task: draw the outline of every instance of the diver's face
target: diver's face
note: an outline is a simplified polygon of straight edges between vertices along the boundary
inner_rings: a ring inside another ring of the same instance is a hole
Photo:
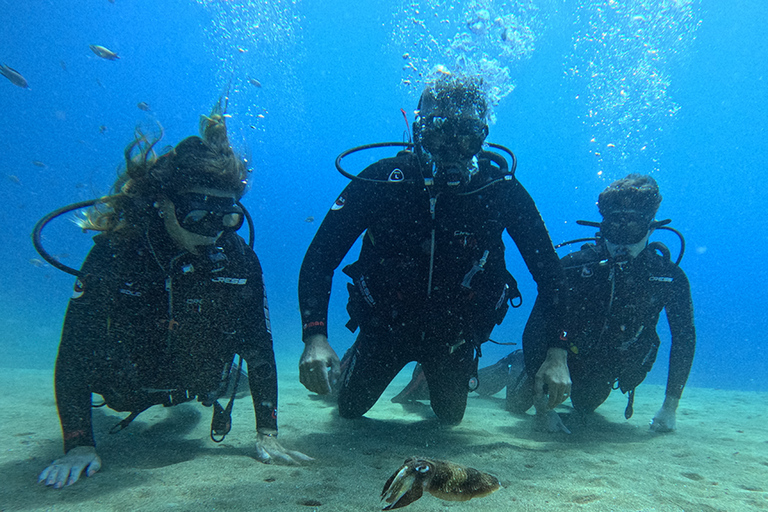
[[[639,242],[649,234],[650,224],[648,218],[633,210],[626,210],[607,213],[601,223],[601,235],[608,241],[617,245],[632,245]]]
[[[433,159],[438,166],[447,166],[465,163],[470,160],[482,150],[482,145],[488,132],[488,128],[484,121],[476,117],[451,114],[439,111],[434,111],[421,116],[421,146]]]
[[[235,231],[242,225],[244,212],[236,203],[236,198],[233,193],[209,188],[197,187],[163,198],[159,203],[166,230],[173,241],[180,247],[194,254],[200,254],[200,248],[214,245],[224,231]]]

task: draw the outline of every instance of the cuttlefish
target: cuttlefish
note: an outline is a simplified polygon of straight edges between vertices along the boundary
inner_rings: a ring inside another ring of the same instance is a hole
[[[422,458],[415,456],[405,460],[404,464],[387,480],[380,498],[387,503],[383,510],[390,510],[404,507],[420,498],[425,490],[440,499],[452,501],[467,501],[473,498],[484,497],[500,489],[499,479],[494,476],[476,469],[459,465],[453,462]]]

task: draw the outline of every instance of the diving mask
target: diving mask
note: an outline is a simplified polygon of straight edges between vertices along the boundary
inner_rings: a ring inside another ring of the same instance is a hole
[[[186,230],[199,235],[210,237],[218,236],[222,231],[236,231],[242,226],[244,219],[244,212],[233,197],[227,196],[219,196],[189,192],[187,193],[175,194],[169,197],[174,205],[177,219],[181,227]]]
[[[449,117],[437,115],[429,115],[421,118],[421,144],[424,150],[432,155],[441,159],[449,159],[466,160],[480,152],[488,132],[487,125],[482,120],[471,117]]]
[[[621,210],[607,213],[601,223],[600,231],[603,238],[612,243],[618,245],[631,245],[640,242],[649,232],[652,219],[634,210]]]

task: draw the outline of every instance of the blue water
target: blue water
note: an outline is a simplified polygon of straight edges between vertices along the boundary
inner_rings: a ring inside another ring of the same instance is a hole
[[[0,61],[24,74],[31,88],[23,90],[0,77],[0,229],[4,241],[0,265],[0,366],[52,369],[60,326],[74,279],[38,261],[29,236],[35,221],[54,208],[107,193],[137,123],[150,130],[160,122],[169,145],[197,132],[198,120],[229,86],[231,139],[236,147],[249,155],[254,169],[251,192],[243,199],[256,221],[256,249],[265,270],[279,368],[295,369],[302,346],[296,291],[299,265],[319,222],[346,181],[334,170],[333,159],[343,150],[362,143],[402,140],[404,125],[400,109],[412,114],[422,82],[409,63],[426,73],[435,66],[476,65],[483,53],[493,61],[482,70],[499,99],[489,140],[512,147],[519,160],[517,175],[537,202],[555,242],[593,234],[574,220],[597,219],[596,196],[609,182],[632,172],[650,173],[659,181],[664,199],[659,214],[684,233],[688,245],[682,265],[691,280],[699,343],[688,386],[764,391],[768,386],[768,359],[765,338],[768,327],[768,228],[765,208],[768,134],[768,52],[764,27],[768,4],[757,0],[625,2],[554,1],[528,2],[270,2],[177,0],[162,2],[144,0],[29,2],[0,0]],[[46,230],[45,246],[67,264],[77,268],[91,241],[64,217]],[[510,313],[493,338],[517,343],[535,294],[532,282],[510,240],[507,260],[525,295],[524,307]],[[343,278],[336,278],[331,308],[330,340],[340,354],[353,340],[345,324]],[[658,328],[665,342],[649,382],[664,383],[669,340],[664,318]],[[100,60],[87,45],[100,44],[120,54],[119,61]],[[457,34],[465,34],[475,46],[447,49]],[[486,345],[487,362],[493,362],[509,349]],[[383,153],[350,159],[354,171]],[[152,107],[149,113],[136,108],[142,100]],[[676,239],[661,237],[676,252]]]

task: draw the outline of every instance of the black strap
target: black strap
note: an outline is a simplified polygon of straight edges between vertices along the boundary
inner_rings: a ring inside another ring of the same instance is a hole
[[[628,392],[628,403],[624,413],[624,415],[626,419],[630,419],[632,417],[633,413],[633,407],[635,390],[634,388]]]
[[[226,408],[222,408],[217,399],[213,404],[213,414],[210,434],[211,440],[217,443],[222,442],[231,429],[232,424],[231,415],[238,386],[242,371],[243,358],[238,355],[239,360],[231,395]]]
[[[479,361],[482,356],[481,343],[475,343],[474,350],[474,355],[472,368],[472,372],[468,381],[468,392],[472,392],[477,390],[480,384],[479,374],[478,376]]]
[[[149,406],[137,411],[135,411],[130,413],[130,415],[112,427],[109,431],[110,434],[114,434],[122,430],[128,426],[131,422],[135,420],[137,416],[149,408]]]
[[[130,413],[129,416],[124,419],[110,429],[109,433],[112,434],[119,432],[128,426],[131,422],[135,420],[138,415],[155,405],[162,405],[165,407],[176,405],[190,400],[194,398],[187,390],[183,391],[171,390],[173,391],[161,393],[163,400],[159,401],[152,400],[146,405]],[[107,401],[94,407],[99,407],[107,405]]]

